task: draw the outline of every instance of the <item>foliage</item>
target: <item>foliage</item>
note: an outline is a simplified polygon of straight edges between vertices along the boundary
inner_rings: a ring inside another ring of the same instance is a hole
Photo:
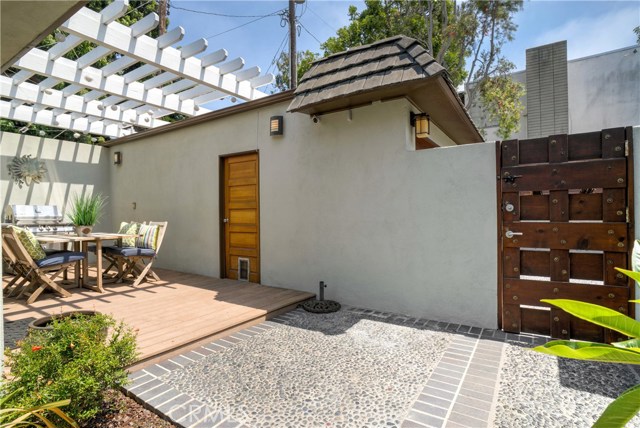
[[[479,86],[482,103],[488,113],[490,121],[498,121],[498,136],[503,139],[509,139],[512,133],[519,131],[521,113],[524,108],[520,99],[525,95],[525,88],[521,83],[514,81],[507,73],[503,72],[493,76],[482,80]],[[512,64],[505,60],[501,60],[504,64],[504,69],[509,70],[513,68]]]
[[[90,316],[81,315],[53,320],[51,331],[32,331],[16,350],[6,350],[6,356],[10,372],[11,379],[3,385],[3,393],[8,394],[7,401],[3,406],[14,408],[33,408],[66,398],[71,398],[66,410],[69,416],[80,422],[88,420],[100,411],[104,393],[109,389],[124,385],[127,381],[127,374],[123,367],[134,362],[136,355],[136,345],[135,336],[131,329],[108,316],[101,314]],[[46,416],[55,418],[62,417],[51,409],[47,409]]]
[[[544,345],[534,348],[535,351],[565,358],[615,363],[634,364],[640,364],[640,322],[614,310],[601,306],[583,302],[564,299],[551,299],[542,301],[557,307],[574,316],[598,325],[618,332],[630,337],[631,339],[610,344],[591,342],[581,342],[562,340],[551,341]],[[622,427],[640,411],[640,383],[624,392],[608,406],[596,422],[593,427]],[[636,280],[640,278],[640,273],[617,268],[620,272],[627,274],[632,278]]]
[[[45,428],[55,428],[56,424],[50,419],[45,416],[45,412],[50,411],[58,415],[61,420],[65,422],[65,426],[70,426],[75,428],[79,425],[63,412],[60,408],[69,404],[71,400],[68,399],[41,405],[31,408],[9,408],[5,405],[11,397],[21,392],[23,389],[18,389],[0,400],[0,428],[28,427]]]
[[[336,36],[328,38],[321,46],[325,56],[344,51],[351,47],[369,44],[382,39],[401,34],[417,39],[438,62],[446,68],[454,87],[465,84],[465,103],[467,108],[479,101],[486,107],[491,118],[498,120],[499,133],[504,139],[518,130],[519,122],[523,108],[520,99],[524,92],[524,86],[514,81],[508,76],[515,66],[501,55],[504,43],[513,40],[516,28],[513,17],[522,7],[522,0],[495,1],[483,0],[470,0],[462,3],[451,0],[423,0],[415,1],[393,0],[365,0],[365,7],[360,13],[354,5],[349,8],[349,25],[338,29]],[[279,65],[280,75],[286,75]]]
[[[289,67],[289,52],[282,52],[276,63],[279,72],[276,77],[275,84],[277,90],[282,91],[290,89],[290,80],[289,76],[290,72]],[[298,82],[302,79],[303,75],[310,69],[313,62],[319,58],[319,55],[309,50],[301,52],[297,52],[297,76]]]
[[[64,130],[47,126],[14,121],[3,119],[0,123],[0,131],[16,133],[22,126],[27,128],[26,135],[54,137],[65,140],[89,144],[100,144],[105,142],[105,138],[101,136],[95,136],[88,134],[82,134],[76,138],[76,132],[72,130]],[[158,11],[158,0],[149,1],[143,0],[130,0],[127,13],[116,21],[128,27],[150,13]],[[76,60],[97,46],[89,41],[84,41],[63,56],[68,59]],[[56,37],[67,35],[58,30],[56,30],[41,41],[37,47],[43,50],[48,50],[57,43]],[[95,11],[100,11],[109,5],[114,0],[91,0],[84,6]],[[96,68],[101,68],[120,56],[116,53],[112,53],[96,61],[92,66]],[[36,84],[45,78],[34,74],[28,81]],[[140,66],[139,62],[123,70],[117,74],[124,74]],[[159,35],[158,27],[147,34],[154,38]],[[52,89],[61,90],[68,85],[65,83],[59,83]],[[90,90],[84,89],[77,94],[83,95]],[[18,70],[10,69],[10,71],[16,72]]]
[[[638,26],[633,29],[633,30],[637,37],[637,39],[636,43],[639,44],[640,44],[640,26]]]
[[[89,195],[79,195],[75,194],[72,200],[71,212],[67,214],[70,221],[77,226],[92,226],[96,224],[100,218],[102,213],[101,212],[106,203],[106,198],[101,193]]]

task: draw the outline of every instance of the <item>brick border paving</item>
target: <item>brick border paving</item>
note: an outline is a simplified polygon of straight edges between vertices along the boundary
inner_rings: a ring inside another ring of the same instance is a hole
[[[415,401],[402,424],[401,428],[444,427],[450,428],[469,427],[490,427],[493,420],[498,390],[498,381],[504,345],[508,340],[531,345],[543,344],[548,339],[524,334],[513,334],[495,330],[410,317],[391,313],[344,306],[344,310],[407,325],[414,325],[455,334],[454,339],[446,350]],[[220,412],[214,413],[203,403],[161,381],[159,377],[190,364],[214,352],[220,352],[280,324],[294,320],[297,309],[194,349],[188,351],[129,374],[130,384],[124,388],[125,393],[162,417],[183,428],[237,428],[246,426]]]

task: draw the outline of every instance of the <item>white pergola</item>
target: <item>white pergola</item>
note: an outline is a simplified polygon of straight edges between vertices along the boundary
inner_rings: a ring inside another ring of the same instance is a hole
[[[58,42],[48,50],[32,48],[11,66],[20,70],[11,76],[0,76],[0,117],[8,119],[115,138],[135,133],[137,128],[155,128],[169,123],[161,118],[176,112],[190,117],[212,111],[200,105],[230,97],[241,100],[253,100],[267,96],[257,88],[270,84],[274,78],[271,74],[262,75],[259,67],[244,68],[244,59],[227,60],[227,51],[222,49],[206,53],[207,40],[201,39],[180,48],[171,47],[182,40],[185,33],[182,27],[175,28],[155,39],[145,35],[159,24],[159,16],[153,12],[129,27],[115,21],[127,12],[128,0],[117,0],[98,13],[84,7],[60,26],[59,30],[69,34],[64,41]],[[75,61],[62,57],[84,41],[89,41],[97,46]],[[97,61],[114,52],[118,58],[100,69],[91,66]],[[137,63],[143,64],[124,75],[121,71]],[[34,76],[45,77],[37,84],[28,82]],[[61,82],[69,84],[61,90],[52,89]]]

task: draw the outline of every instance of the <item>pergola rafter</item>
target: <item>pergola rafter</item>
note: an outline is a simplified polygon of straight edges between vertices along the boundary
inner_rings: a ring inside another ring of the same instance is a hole
[[[260,75],[260,67],[244,68],[244,59],[227,60],[228,54],[224,48],[206,54],[207,40],[200,39],[178,49],[171,46],[183,39],[185,32],[180,26],[155,39],[147,36],[159,23],[159,15],[152,13],[128,27],[115,21],[127,12],[128,0],[117,0],[98,13],[84,7],[60,26],[60,30],[70,34],[46,51],[34,47],[12,65],[18,70],[12,77],[0,76],[0,116],[4,118],[114,137],[127,135],[140,129],[161,126],[169,122],[158,118],[175,113],[192,116],[212,111],[200,106],[227,97],[243,100],[250,100],[267,96],[257,88],[273,82],[273,74]],[[68,54],[84,40],[97,46],[73,61]],[[99,69],[93,65],[114,52],[118,54],[116,59]],[[46,77],[40,83],[32,83],[36,75]],[[60,91],[53,88],[61,83],[67,84]],[[139,63],[138,67],[123,74],[121,72]]]

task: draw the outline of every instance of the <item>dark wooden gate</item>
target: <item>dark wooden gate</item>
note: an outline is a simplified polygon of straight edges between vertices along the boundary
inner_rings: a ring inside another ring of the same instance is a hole
[[[547,335],[555,338],[603,341],[618,340],[617,334],[571,316],[539,301],[546,298],[574,299],[602,305],[633,316],[633,306],[627,302],[633,298],[633,283],[613,267],[628,268],[633,240],[633,183],[632,128],[614,128],[592,133],[551,136],[547,138],[503,141],[498,145],[500,249],[499,282],[499,319],[503,330],[516,333],[525,332]]]

